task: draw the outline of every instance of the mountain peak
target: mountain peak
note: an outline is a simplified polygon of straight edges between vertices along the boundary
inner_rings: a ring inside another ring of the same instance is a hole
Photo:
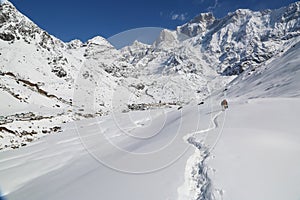
[[[177,37],[176,33],[167,29],[165,29],[161,31],[160,35],[156,41],[155,40],[154,46],[157,47],[162,46],[163,43],[165,45],[163,46],[167,46],[171,45],[172,47],[172,44],[176,43],[177,39]]]
[[[131,46],[137,47],[141,47],[150,46],[137,40],[135,40],[132,44]]]
[[[97,36],[87,41],[87,44],[102,45],[106,46],[113,47],[106,39],[100,36]]]
[[[73,39],[75,40],[71,40],[71,41],[67,43],[67,46],[71,49],[76,49],[80,48],[83,44],[83,42],[82,41],[78,39]]]
[[[238,9],[233,13],[245,15],[247,14],[251,14],[253,11],[249,9]]]
[[[8,3],[8,0],[0,0],[0,5],[7,3]]]
[[[190,37],[193,37],[200,34],[205,32],[209,26],[213,24],[215,20],[215,18],[211,12],[207,12],[209,13],[202,13],[198,15],[193,19],[189,22],[177,28],[177,31]]]
[[[198,15],[189,22],[190,23],[202,23],[211,22],[215,20],[215,17],[214,17],[212,12],[208,12],[206,13],[202,13]]]

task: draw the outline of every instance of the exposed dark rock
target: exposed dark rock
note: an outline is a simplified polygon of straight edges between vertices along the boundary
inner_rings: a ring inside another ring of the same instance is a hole
[[[145,85],[141,83],[137,83],[139,84],[134,85],[136,84],[129,85],[132,87],[136,88],[138,90],[143,90],[145,87]]]
[[[60,78],[66,77],[67,76],[67,72],[61,67],[60,66],[56,66],[52,69],[52,73],[53,71],[57,77],[58,76]]]
[[[15,36],[9,33],[0,33],[0,39],[4,40],[5,41],[13,41],[15,38]]]

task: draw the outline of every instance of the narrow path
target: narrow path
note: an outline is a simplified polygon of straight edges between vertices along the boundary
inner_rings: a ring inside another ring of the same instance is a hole
[[[192,145],[196,148],[195,152],[190,158],[192,161],[192,167],[187,166],[185,170],[190,170],[186,173],[191,177],[186,177],[189,181],[189,189],[194,190],[194,194],[190,198],[198,200],[211,200],[213,197],[212,185],[211,180],[208,175],[208,168],[205,163],[206,159],[210,156],[210,151],[214,148],[220,138],[220,134],[212,147],[213,148],[209,148],[204,144],[203,140],[197,140],[196,135],[209,132],[219,127],[218,118],[223,112],[219,111],[211,120],[210,126],[206,129],[198,131],[193,132],[184,137],[185,141]]]
[[[203,130],[197,131],[187,134],[184,138],[184,140],[191,144],[190,142],[188,142],[192,139],[197,139],[194,137],[198,134],[205,133],[213,130],[217,128],[218,128],[218,122],[217,120],[220,115],[221,115],[222,111],[219,111],[212,119],[210,124],[208,128]],[[193,146],[195,144],[193,143],[192,143]]]

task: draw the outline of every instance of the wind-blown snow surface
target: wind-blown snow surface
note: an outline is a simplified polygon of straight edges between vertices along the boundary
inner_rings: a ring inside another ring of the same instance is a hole
[[[161,123],[162,119],[166,120],[165,125],[155,137],[146,140],[129,137],[115,125],[116,120],[111,117],[105,117],[94,120],[86,120],[77,124],[80,134],[76,133],[75,124],[65,125],[63,134],[46,137],[26,148],[1,153],[0,166],[1,189],[8,200],[21,199],[81,199],[85,198],[118,199],[194,199],[201,197],[208,199],[240,199],[297,199],[299,195],[300,175],[299,171],[300,163],[298,156],[300,152],[297,118],[298,120],[300,99],[295,98],[283,99],[277,99],[252,100],[246,103],[235,103],[230,105],[230,110],[221,113],[217,106],[211,109],[198,106],[188,106],[182,111],[175,109],[165,110],[166,116],[158,111],[153,116],[154,124],[148,125],[149,113],[141,112],[131,113],[135,126],[124,119],[120,121],[124,130],[132,130],[128,133],[138,133],[141,137],[150,136]],[[136,158],[111,146],[110,142],[132,153],[140,153],[145,160]],[[140,172],[161,169],[150,173],[132,174],[112,169],[106,165],[122,170]],[[185,140],[189,138],[190,143],[201,149],[195,151]],[[167,147],[154,155],[153,151],[161,147]],[[94,157],[100,154],[100,162]],[[207,148],[202,147],[204,140]],[[89,150],[95,154],[90,154],[85,147]],[[151,156],[144,155],[147,151]],[[108,137],[110,140],[101,140]]]
[[[219,189],[220,192],[215,192],[216,199],[231,200],[250,200],[254,199],[261,200],[280,200],[284,199],[295,200],[299,199],[300,195],[300,161],[299,157],[300,149],[299,118],[300,106],[300,99],[296,98],[277,98],[275,99],[262,99],[252,100],[245,104],[239,104],[231,105],[226,115],[226,121],[222,131],[222,135],[218,143],[211,153],[214,156],[207,161],[208,167],[213,169],[210,173],[211,180],[215,189]]]
[[[19,199],[66,199],[130,199],[177,199],[177,189],[184,181],[184,172],[187,160],[195,150],[182,138],[189,133],[192,133],[199,129],[206,129],[210,123],[211,118],[210,107],[202,108],[205,113],[202,116],[196,105],[182,110],[173,109],[165,110],[162,114],[160,110],[152,112],[152,123],[147,112],[137,112],[131,113],[131,124],[126,113],[116,117],[120,118],[123,130],[132,130],[124,133],[116,124],[116,120],[112,117],[103,117],[96,120],[85,120],[77,124],[79,135],[75,128],[75,124],[65,125],[63,134],[50,136],[42,139],[36,143],[32,143],[29,147],[1,153],[0,166],[1,187],[8,200]],[[139,139],[128,136],[128,132],[132,134],[138,133],[136,137],[152,136],[148,139]],[[111,145],[112,143],[131,153],[123,152]],[[151,136],[160,125],[164,125],[156,135]],[[101,155],[99,161],[88,152],[93,152],[94,156]],[[140,157],[134,157],[138,153]],[[202,122],[198,124],[198,119]],[[141,174],[131,174],[136,172]]]

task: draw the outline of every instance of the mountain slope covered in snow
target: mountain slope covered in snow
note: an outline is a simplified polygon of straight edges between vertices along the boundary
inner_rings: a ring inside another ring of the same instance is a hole
[[[229,200],[252,199],[295,199],[299,197],[300,164],[298,159],[300,138],[297,123],[299,113],[300,79],[300,1],[279,9],[255,12],[243,9],[230,13],[222,19],[217,19],[210,13],[201,14],[175,30],[163,30],[153,45],[147,45],[136,41],[131,45],[117,51],[106,39],[99,36],[84,42],[76,40],[65,43],[44,31],[23,15],[9,1],[0,1],[0,143],[0,191],[8,200],[29,199],[177,199]],[[222,111],[220,101],[226,97],[229,102],[229,109]]]
[[[153,45],[146,45],[136,41],[130,46],[117,50],[103,38],[98,36],[84,43],[78,40],[65,43],[41,29],[25,16],[20,13],[10,2],[6,1],[0,5],[0,54],[0,71],[1,83],[0,95],[5,103],[1,105],[1,122],[2,148],[9,147],[18,147],[58,129],[60,123],[88,117],[92,117],[114,112],[126,112],[132,110],[140,110],[186,104],[192,101],[201,101],[209,96],[213,91],[225,88],[226,84],[245,71],[260,71],[260,68],[280,56],[297,42],[299,34],[299,1],[284,8],[272,11],[270,10],[255,12],[248,10],[238,10],[218,20],[210,13],[200,14],[188,23],[178,27],[176,31],[164,30]],[[36,119],[36,123],[29,122],[28,119]]]

